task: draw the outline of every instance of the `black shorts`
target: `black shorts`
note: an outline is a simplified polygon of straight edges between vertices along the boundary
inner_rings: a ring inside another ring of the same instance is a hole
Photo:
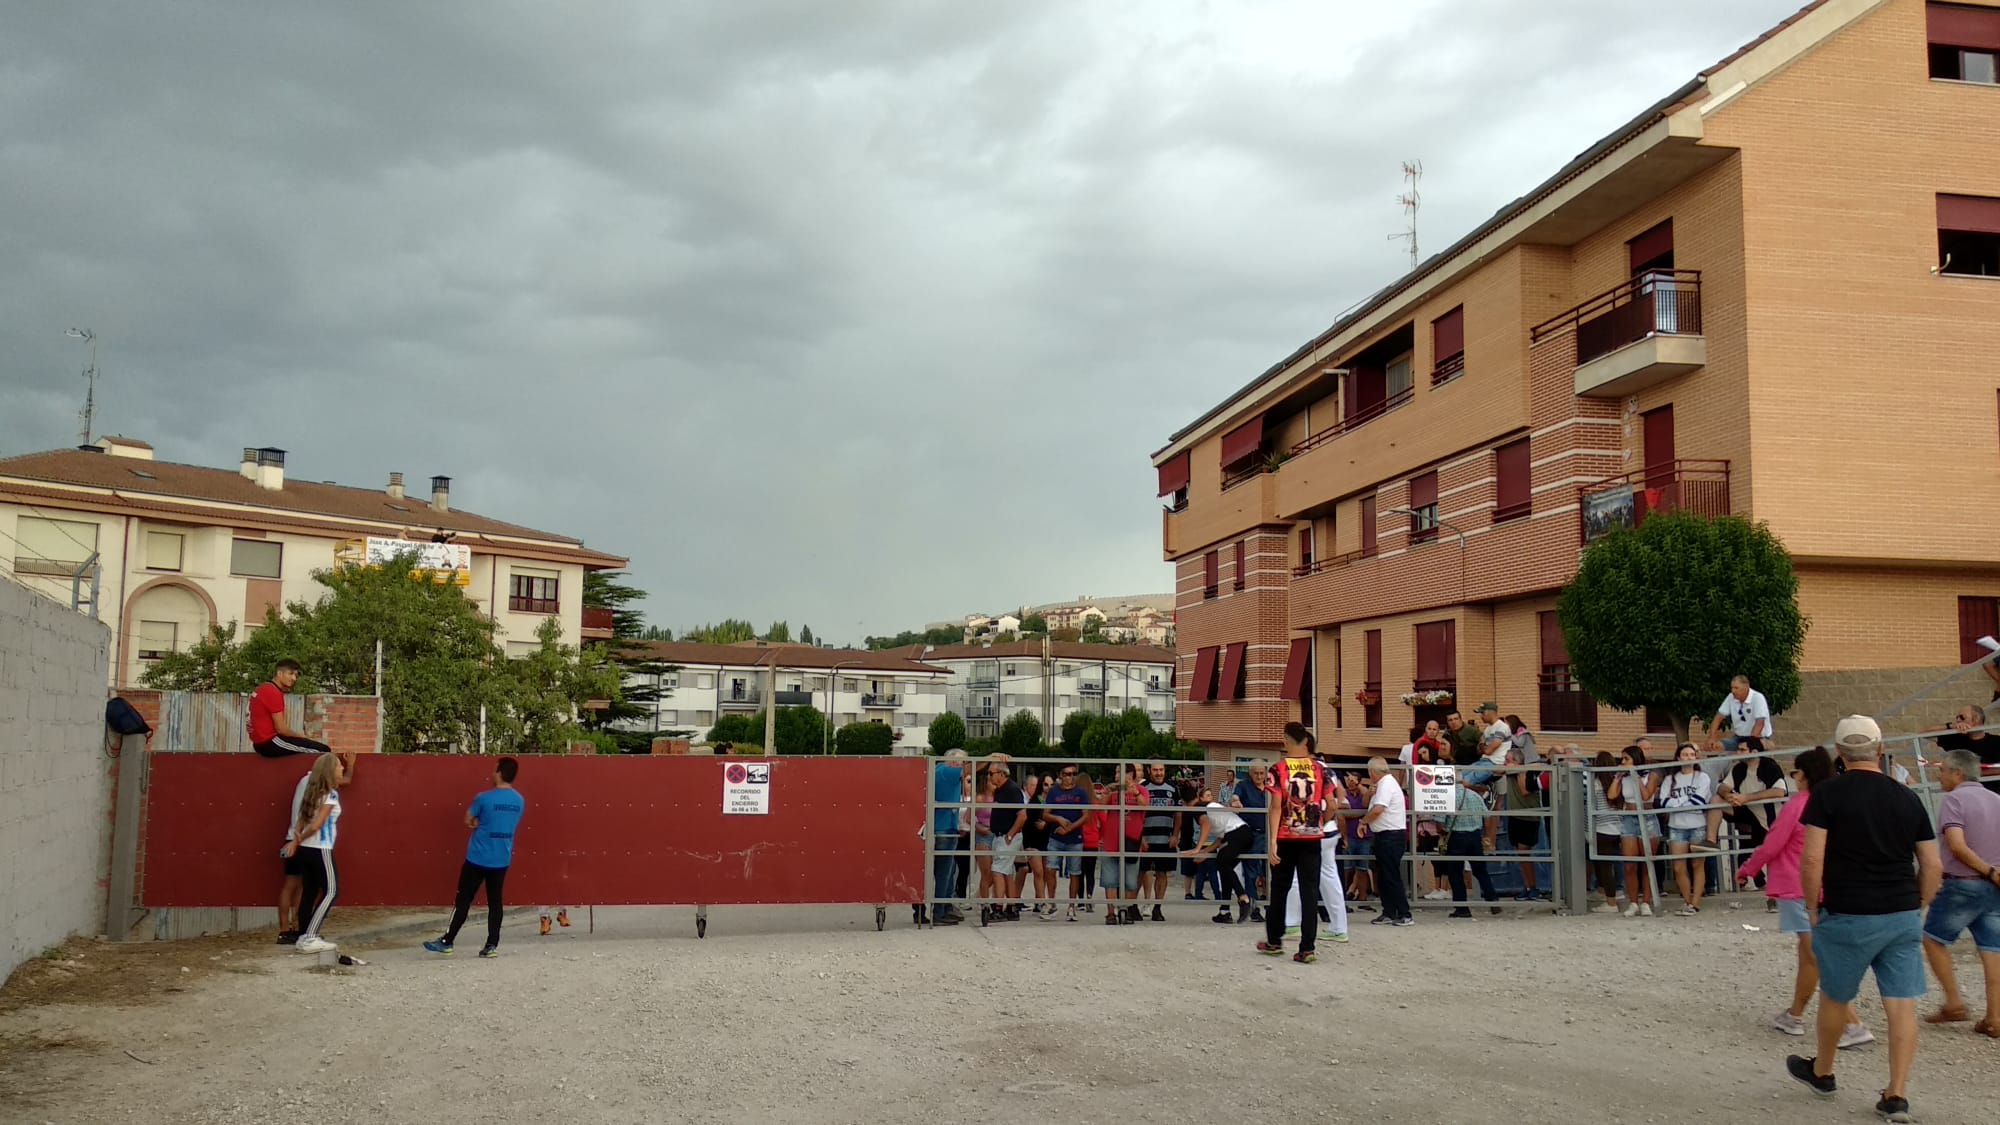
[[[302,878],[304,873],[304,848],[299,848],[290,856],[282,857],[283,873],[287,878]]]
[[[1434,854],[1438,852],[1441,840],[1441,836],[1419,834],[1416,839],[1416,851],[1420,854]]]
[[[254,743],[252,748],[259,755],[268,758],[280,758],[298,755],[308,755],[328,753],[330,749],[327,745],[318,741],[301,737],[279,735],[262,742]]]
[[[1542,826],[1541,818],[1517,818],[1509,817],[1506,822],[1510,842],[1517,848],[1533,848],[1539,843]]]
[[[1140,872],[1145,873],[1173,874],[1177,867],[1177,854],[1172,845],[1167,843],[1148,842],[1143,845],[1144,853],[1140,861]]]

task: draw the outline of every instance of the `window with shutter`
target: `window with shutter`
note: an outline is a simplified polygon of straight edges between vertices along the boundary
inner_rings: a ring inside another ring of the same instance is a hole
[[[1939,256],[1938,273],[1951,275],[1990,277],[2000,276],[2000,198],[1939,194],[1936,198]]]
[[[1989,84],[2000,83],[2000,8],[1935,2],[1926,5],[1929,72],[1932,79]]]
[[[1364,727],[1371,729],[1381,729],[1383,722],[1383,709],[1381,701],[1382,671],[1381,630],[1367,630],[1364,634],[1364,678],[1363,691],[1365,698],[1363,707]]]
[[[1584,691],[1571,674],[1570,663],[1557,612],[1546,611],[1538,614],[1541,668],[1538,680],[1541,727],[1548,731],[1587,732],[1598,731],[1596,701]]]
[[[1464,339],[1463,306],[1453,309],[1433,322],[1433,350],[1434,364],[1431,379],[1433,386],[1442,384],[1464,373]]]
[[[1235,546],[1235,572],[1233,584],[1233,590],[1240,592],[1246,590],[1247,568],[1247,552],[1246,541],[1239,541]]]
[[[1410,541],[1414,543],[1428,542],[1436,539],[1438,524],[1438,476],[1434,471],[1412,479],[1409,488],[1410,495],[1409,506],[1411,512]]]
[[[1523,438],[1498,448],[1495,452],[1496,504],[1493,519],[1496,523],[1527,517],[1532,511],[1531,469],[1529,439]]]
[[[1959,597],[1958,602],[1960,663],[1971,663],[1985,657],[1988,651],[1977,642],[1983,637],[2000,637],[2000,600],[1993,597]]]
[[[1204,559],[1204,600],[1214,600],[1219,594],[1219,573],[1220,557],[1218,551],[1208,551]]]
[[[1377,498],[1374,494],[1363,498],[1361,502],[1361,553],[1364,558],[1375,557],[1378,552],[1377,533]]]

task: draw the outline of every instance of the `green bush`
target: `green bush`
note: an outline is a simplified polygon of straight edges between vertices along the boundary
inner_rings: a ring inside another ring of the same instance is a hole
[[[871,722],[857,722],[841,727],[835,737],[836,753],[845,756],[876,756],[892,754],[894,745],[894,732],[887,724]]]

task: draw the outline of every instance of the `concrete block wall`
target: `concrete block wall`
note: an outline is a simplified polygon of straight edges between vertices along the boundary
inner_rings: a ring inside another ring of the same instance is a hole
[[[109,627],[9,581],[0,580],[0,978],[43,950],[76,933],[97,933],[103,920],[99,879],[108,855],[106,824],[110,806],[104,720],[111,634]]]

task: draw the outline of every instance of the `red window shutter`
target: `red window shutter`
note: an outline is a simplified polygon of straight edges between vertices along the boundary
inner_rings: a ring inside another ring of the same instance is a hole
[[[1463,307],[1459,306],[1433,322],[1433,365],[1464,351]]]
[[[1416,665],[1414,678],[1425,686],[1424,690],[1432,690],[1436,684],[1455,682],[1455,621],[1424,622],[1415,626]]]
[[[1300,560],[1303,567],[1312,565],[1314,558],[1314,536],[1313,529],[1309,526],[1299,530],[1298,535]]]
[[[1496,521],[1514,518],[1529,514],[1532,508],[1532,488],[1529,440],[1524,438],[1497,448],[1495,456],[1496,480]]]
[[[1379,685],[1382,677],[1382,647],[1380,630],[1368,630],[1364,633],[1365,651],[1365,679],[1368,684]]]
[[[1938,194],[1936,200],[1938,229],[1943,230],[2000,234],[2000,198]]]
[[[2000,8],[1975,7],[1938,3],[1927,4],[1927,36],[1929,44],[2000,52]]]
[[[1194,678],[1190,686],[1190,702],[1210,702],[1214,697],[1216,664],[1219,649],[1213,645],[1198,649]]]
[[[1205,554],[1204,569],[1204,580],[1206,589],[1212,591],[1219,585],[1219,573],[1220,557],[1218,551],[1210,551]]]
[[[1410,497],[1408,506],[1413,509],[1419,509],[1436,504],[1438,499],[1438,478],[1434,471],[1412,479],[1409,486]]]
[[[1540,663],[1545,666],[1566,666],[1570,663],[1559,619],[1559,614],[1553,610],[1538,613],[1538,622],[1540,637]]]
[[[1158,466],[1159,496],[1167,496],[1188,486],[1191,479],[1190,454],[1185,452]]]
[[[1456,683],[1456,655],[1455,620],[1449,620],[1442,623],[1444,627],[1443,632],[1444,665],[1446,677]]]
[[[1242,688],[1247,646],[1247,642],[1236,642],[1226,646],[1223,655],[1221,677],[1215,698],[1220,701],[1231,701],[1244,698]]]
[[[1628,244],[1629,263],[1631,271],[1636,273],[1641,266],[1673,251],[1674,247],[1672,220],[1668,219],[1634,238]]]
[[[1302,692],[1311,652],[1312,637],[1292,638],[1288,655],[1283,684],[1283,699],[1297,699]]]
[[[1246,541],[1239,540],[1235,546],[1235,574],[1233,586],[1235,591],[1242,591],[1246,588],[1247,580],[1247,558]]]
[[[2000,600],[1992,597],[1959,597],[1958,602],[1959,615],[1960,663],[1970,663],[1987,656],[1987,651],[1976,643],[1982,636],[2000,636]]]
[[[1221,451],[1221,464],[1224,469],[1229,469],[1248,459],[1261,449],[1263,438],[1264,416],[1260,414],[1224,436]]]
[[[1361,502],[1361,549],[1363,557],[1372,557],[1377,554],[1377,498],[1373,494],[1363,498]]]

